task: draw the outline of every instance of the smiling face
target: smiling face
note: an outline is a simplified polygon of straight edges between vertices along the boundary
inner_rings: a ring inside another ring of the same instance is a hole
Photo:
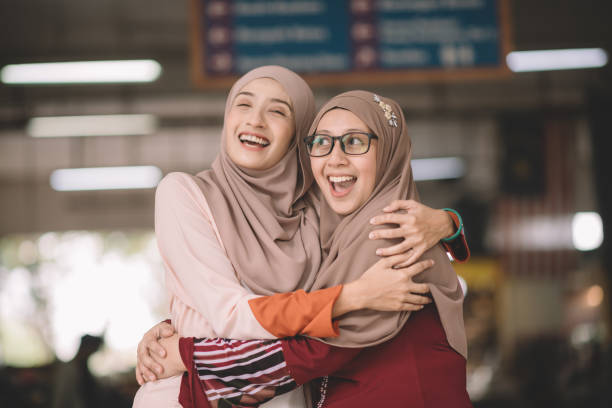
[[[269,78],[259,78],[250,82],[243,87],[234,99],[225,120],[226,136],[226,148],[228,156],[236,165],[253,170],[265,170],[271,168],[281,160],[286,153],[293,137],[295,129],[295,118],[290,98],[278,82]]]
[[[345,215],[352,213],[365,203],[374,190],[376,175],[376,165],[377,139],[372,139],[369,151],[361,155],[348,155],[343,152],[337,140],[331,153],[322,157],[310,157],[311,166],[314,177],[330,207],[338,214]],[[333,109],[323,115],[317,127],[316,133],[334,136],[339,136],[354,131],[372,133],[367,125],[353,113],[344,109]]]

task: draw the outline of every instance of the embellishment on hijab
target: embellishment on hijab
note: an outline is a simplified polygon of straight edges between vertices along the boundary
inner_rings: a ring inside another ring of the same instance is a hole
[[[375,102],[377,102],[381,109],[383,110],[385,118],[387,119],[390,126],[394,127],[398,127],[397,121],[397,117],[393,111],[392,110],[390,105],[383,102],[378,95],[374,94],[373,93],[373,98]]]

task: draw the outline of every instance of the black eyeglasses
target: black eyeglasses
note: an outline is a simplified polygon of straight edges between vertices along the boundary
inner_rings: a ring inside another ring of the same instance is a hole
[[[333,149],[336,140],[339,141],[342,151],[349,155],[360,155],[368,152],[371,144],[371,139],[377,139],[377,136],[366,132],[352,132],[339,136],[334,136],[317,134],[305,137],[304,141],[306,144],[309,155],[315,157],[325,156],[331,153]]]

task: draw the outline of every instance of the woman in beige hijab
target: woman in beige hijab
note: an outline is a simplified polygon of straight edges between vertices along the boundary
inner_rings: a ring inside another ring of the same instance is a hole
[[[167,176],[158,188],[156,200],[156,233],[167,273],[167,285],[171,294],[171,311],[173,323],[181,336],[247,338],[271,338],[302,333],[320,337],[337,336],[337,328],[332,325],[331,318],[345,312],[371,306],[376,303],[347,301],[349,291],[338,285],[307,294],[299,290],[313,288],[321,260],[318,218],[312,203],[303,198],[311,183],[311,179],[302,177],[298,167],[294,134],[303,135],[312,117],[313,105],[311,92],[305,83],[295,74],[279,67],[265,67],[253,71],[241,78],[233,87],[228,98],[222,141],[223,147],[211,170],[201,173],[196,177],[175,173]],[[180,378],[168,382],[146,384],[135,399],[135,406],[169,406],[176,403]],[[280,303],[293,312],[289,326],[266,329],[251,301],[279,292],[288,294],[278,303],[275,296],[258,302],[274,310]],[[385,297],[390,284],[368,297],[380,303]],[[392,273],[391,265],[378,262],[371,271]],[[163,400],[160,395],[171,395],[173,390],[173,399]],[[425,303],[409,294],[414,303]],[[410,288],[415,292],[424,288],[414,285]],[[398,256],[398,260],[408,260],[410,256]],[[411,304],[412,311],[419,307]]]

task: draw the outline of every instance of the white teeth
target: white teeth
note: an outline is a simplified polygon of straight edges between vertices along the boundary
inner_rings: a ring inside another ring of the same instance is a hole
[[[240,141],[247,141],[260,144],[264,146],[266,146],[270,143],[262,138],[249,134],[241,134],[239,138]]]
[[[328,178],[330,182],[336,183],[343,182],[351,181],[355,179],[355,177],[353,176],[329,176]]]

